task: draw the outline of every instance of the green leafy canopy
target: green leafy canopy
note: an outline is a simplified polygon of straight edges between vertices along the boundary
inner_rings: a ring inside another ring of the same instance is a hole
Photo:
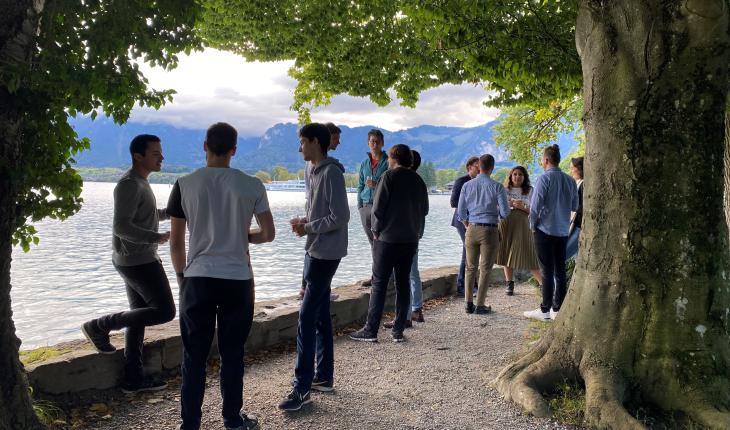
[[[82,180],[73,167],[75,154],[91,145],[88,139],[80,138],[68,123],[68,117],[82,113],[95,118],[99,112],[109,115],[118,123],[125,122],[135,104],[157,108],[170,99],[174,92],[148,90],[146,80],[139,70],[138,63],[143,62],[167,68],[175,67],[178,53],[200,48],[201,42],[194,29],[198,8],[192,0],[120,1],[84,0],[77,2],[47,2],[41,18],[40,32],[36,40],[35,55],[30,66],[9,65],[0,71],[0,83],[18,95],[25,115],[20,166],[10,174],[20,187],[16,210],[17,225],[12,242],[27,251],[31,243],[38,243],[35,229],[30,223],[46,217],[64,219],[80,209]]]

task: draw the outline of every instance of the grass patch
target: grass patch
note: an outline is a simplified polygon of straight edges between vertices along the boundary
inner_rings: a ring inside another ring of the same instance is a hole
[[[24,351],[20,351],[19,355],[21,363],[26,366],[32,364],[44,361],[49,359],[55,357],[62,355],[70,351],[69,349],[60,349],[52,347],[42,347],[36,349]]]
[[[567,380],[558,385],[553,392],[543,394],[548,402],[554,418],[561,423],[569,425],[580,426],[584,425],[585,397],[585,388],[581,385]]]
[[[531,344],[538,341],[542,336],[550,327],[552,324],[551,322],[547,322],[534,320],[529,321],[527,336]]]

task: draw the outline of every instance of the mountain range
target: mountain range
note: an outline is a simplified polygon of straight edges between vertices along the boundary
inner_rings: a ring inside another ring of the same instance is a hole
[[[86,117],[72,118],[70,122],[80,137],[89,137],[92,147],[75,157],[79,167],[127,167],[130,159],[128,149],[129,143],[134,136],[145,133],[161,137],[166,166],[183,166],[192,169],[206,164],[203,143],[206,130],[181,128],[166,124],[153,124],[131,123],[119,125],[107,118],[90,119]],[[469,156],[487,153],[494,155],[498,165],[512,165],[507,152],[497,147],[492,138],[492,126],[496,124],[497,120],[476,127],[468,128],[425,125],[397,131],[380,130],[384,132],[386,148],[399,143],[403,143],[420,152],[424,161],[431,161],[437,169],[450,168],[459,168]],[[270,170],[276,166],[283,166],[292,172],[305,167],[298,149],[297,125],[290,123],[272,125],[261,137],[239,137],[237,152],[232,164],[236,167],[252,173],[261,170]],[[366,156],[368,131],[375,127],[369,126],[353,127],[339,126],[342,130],[340,147],[329,155],[339,159],[349,172],[353,171]],[[577,143],[571,135],[560,135],[558,141],[563,154],[568,154]]]

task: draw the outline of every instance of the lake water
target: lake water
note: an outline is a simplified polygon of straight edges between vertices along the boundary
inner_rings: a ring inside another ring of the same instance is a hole
[[[63,341],[82,338],[79,328],[84,321],[108,313],[128,309],[124,284],[111,263],[111,229],[113,206],[113,183],[85,183],[83,191],[84,204],[80,212],[66,221],[46,220],[36,224],[41,242],[27,253],[17,248],[13,250],[11,298],[17,335],[23,342],[22,349],[50,345]],[[295,215],[303,215],[304,192],[269,192],[268,196],[278,235],[273,243],[251,246],[250,251],[256,282],[256,300],[265,300],[296,294],[300,285],[304,252],[304,238],[298,238],[290,231],[288,220]],[[449,225],[452,214],[448,196],[431,195],[425,233],[420,245],[419,264],[421,269],[449,265],[459,265],[461,244],[455,229]],[[351,213],[348,256],[343,259],[333,281],[333,287],[350,284],[370,276],[371,256],[368,242],[362,229],[356,206],[356,194],[348,194]],[[159,253],[171,282],[174,297],[177,303],[177,289],[169,254],[169,246],[160,245]],[[170,185],[152,184],[159,207],[165,207],[170,189]],[[169,231],[169,220],[160,224],[160,231]]]

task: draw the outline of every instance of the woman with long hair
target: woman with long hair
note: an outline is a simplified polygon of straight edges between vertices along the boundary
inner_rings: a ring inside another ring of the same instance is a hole
[[[528,171],[522,166],[515,166],[510,172],[504,183],[508,196],[509,203],[512,210],[509,216],[500,222],[499,229],[501,239],[496,264],[503,266],[507,288],[507,295],[514,295],[514,283],[513,276],[514,270],[530,270],[541,286],[542,279],[532,234],[529,225],[529,206],[533,189],[530,183]]]
[[[575,179],[577,187],[579,202],[577,211],[575,212],[571,223],[566,246],[566,261],[571,258],[577,255],[578,251],[579,238],[582,225],[583,199],[583,167],[584,157],[571,158],[570,172],[571,176]]]

